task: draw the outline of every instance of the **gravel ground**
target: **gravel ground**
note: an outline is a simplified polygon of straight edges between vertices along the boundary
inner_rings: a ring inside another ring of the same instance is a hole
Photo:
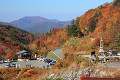
[[[105,67],[118,69],[119,68],[120,70],[120,63],[118,62],[114,63],[116,62],[112,63],[107,63],[99,64],[100,66],[104,66]]]
[[[31,65],[32,67],[36,67],[43,68],[43,67],[47,68],[48,64],[48,63],[43,62],[45,61],[34,60],[30,60],[32,61],[19,61],[10,63],[11,64],[16,63],[14,64],[18,64],[16,65],[21,67],[20,68],[26,67],[26,65]],[[5,65],[9,63],[1,63],[3,64],[0,64],[0,68],[7,68],[4,66],[7,66]],[[50,69],[52,66],[49,66]]]

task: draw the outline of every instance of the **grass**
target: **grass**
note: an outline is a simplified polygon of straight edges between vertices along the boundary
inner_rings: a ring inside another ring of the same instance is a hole
[[[48,54],[49,55],[54,59],[57,60],[62,60],[60,58],[56,56],[53,52],[50,51]]]

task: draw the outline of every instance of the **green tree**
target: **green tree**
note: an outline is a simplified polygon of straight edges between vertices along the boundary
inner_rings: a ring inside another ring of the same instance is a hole
[[[96,27],[96,25],[95,18],[98,17],[97,13],[95,13],[95,15],[93,17],[89,26],[89,30],[90,32],[94,32],[94,31]]]
[[[67,33],[67,36],[71,36],[70,37],[72,36],[77,37],[80,35],[81,38],[83,35],[83,34],[80,29],[79,26],[76,25],[74,19],[73,20],[71,23],[71,26],[68,25],[67,30],[66,28]]]
[[[71,25],[75,25],[75,20],[73,19],[71,23]]]
[[[65,39],[61,39],[59,42],[60,45],[62,45],[67,41]]]
[[[120,0],[115,0],[113,4],[115,5],[113,6],[118,5],[118,2],[120,2]]]
[[[38,40],[37,44],[37,48],[40,49],[40,41]]]
[[[101,5],[100,8],[101,9],[104,7]]]

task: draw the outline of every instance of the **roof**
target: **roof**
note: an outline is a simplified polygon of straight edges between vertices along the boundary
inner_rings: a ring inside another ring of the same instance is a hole
[[[79,80],[120,80],[120,78],[101,78],[89,77],[84,77]]]
[[[21,51],[15,54],[17,54],[28,53],[28,51],[24,50]]]

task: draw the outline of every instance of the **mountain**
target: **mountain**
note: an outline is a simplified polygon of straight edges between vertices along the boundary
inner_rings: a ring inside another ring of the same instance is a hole
[[[16,50],[14,51],[18,50],[19,47],[19,50],[26,49],[27,49],[27,45],[32,42],[35,38],[32,34],[24,30],[22,30],[11,25],[8,24],[10,23],[4,23],[6,25],[3,25],[3,22],[1,25],[0,23],[0,50],[2,50],[6,53],[7,53],[11,50]]]
[[[54,19],[47,19],[42,17],[36,16],[32,16],[34,17],[24,17],[18,20],[17,20],[10,23],[21,29],[23,29],[30,32],[35,32],[42,31],[49,32],[50,30],[51,29],[63,26],[71,25],[69,24],[72,22],[68,21],[61,21]]]
[[[49,21],[44,21],[46,22],[42,22],[37,24],[25,29],[26,30],[30,32],[39,32],[40,31],[49,32],[51,28],[52,31],[53,27],[55,30],[57,27],[66,26],[70,24],[70,21],[66,22],[68,21],[64,22],[59,22],[61,21],[57,22]]]
[[[0,21],[0,25],[10,25],[15,27],[15,26],[9,23],[3,22]]]
[[[46,21],[50,21],[49,20],[42,17],[37,16],[33,17],[24,17],[18,20],[12,22],[10,23],[16,26],[21,29],[24,29],[36,24],[39,23]]]

